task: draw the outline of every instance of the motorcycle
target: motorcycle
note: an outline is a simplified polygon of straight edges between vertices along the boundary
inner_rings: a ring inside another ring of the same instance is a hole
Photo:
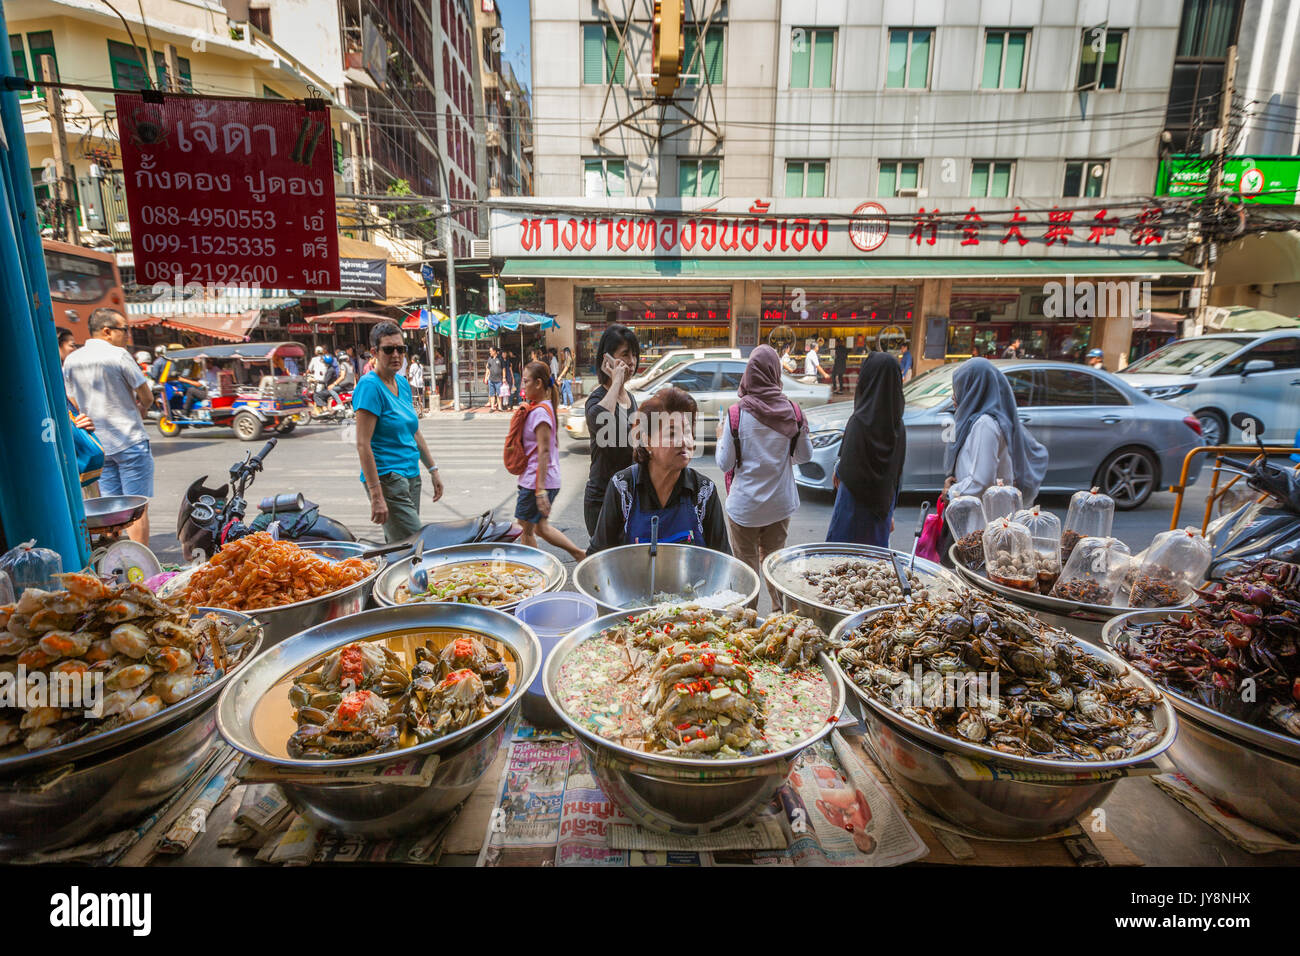
[[[1262,501],[1252,501],[1216,519],[1207,529],[1207,539],[1211,542],[1212,554],[1209,576],[1212,580],[1220,580],[1266,557],[1294,563],[1300,559],[1300,473],[1270,463],[1265,453],[1262,438],[1266,426],[1258,419],[1243,412],[1231,417],[1232,424],[1247,434],[1253,434],[1262,456],[1254,464],[1224,457],[1223,462],[1245,477],[1249,487],[1268,496]]]
[[[354,541],[358,540],[343,523],[320,513],[319,507],[300,493],[281,494],[260,499],[258,514],[251,522],[243,522],[249,506],[245,494],[258,473],[262,471],[265,457],[274,449],[279,439],[272,437],[256,455],[248,453],[229,470],[230,481],[214,489],[206,486],[207,474],[195,480],[186,491],[178,513],[177,532],[184,561],[208,559],[227,542],[261,530],[270,530],[274,523],[279,539],[294,541]],[[490,511],[472,517],[426,524],[415,535],[388,545],[376,545],[368,554],[416,554],[442,547],[484,541],[505,541],[517,539],[522,529],[512,521],[498,521]]]
[[[303,389],[303,396],[307,403],[305,413],[312,423],[346,422],[354,418],[355,413],[352,406],[352,386],[337,390],[337,398],[324,389],[309,385]]]

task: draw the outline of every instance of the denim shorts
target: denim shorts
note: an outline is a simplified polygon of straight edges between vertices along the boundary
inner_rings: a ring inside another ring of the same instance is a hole
[[[137,495],[151,498],[154,493],[154,463],[148,439],[105,457],[100,483],[100,493],[104,496]]]
[[[535,524],[545,519],[538,508],[535,489],[517,486],[517,502],[515,512],[515,518],[521,521]],[[549,500],[553,502],[559,491],[558,487],[553,489],[547,489]]]

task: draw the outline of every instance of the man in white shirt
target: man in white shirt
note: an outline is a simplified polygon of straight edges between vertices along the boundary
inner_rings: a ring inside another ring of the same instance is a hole
[[[817,347],[816,340],[809,341],[808,351],[805,357],[805,377],[813,377],[814,381],[819,377],[823,380],[829,380],[830,375],[821,367]]]
[[[318,390],[322,389],[332,376],[325,360],[325,351],[323,347],[317,346],[313,357],[308,365],[308,374]]]
[[[63,367],[65,386],[84,414],[94,421],[105,459],[100,482],[101,494],[105,496],[136,495],[152,498],[154,490],[154,464],[142,417],[153,404],[153,395],[147,379],[126,348],[128,324],[124,315],[112,309],[101,308],[93,311],[87,324],[91,337],[65,360]],[[147,509],[140,519],[128,527],[127,534],[133,540],[147,546],[149,542],[149,518]]]

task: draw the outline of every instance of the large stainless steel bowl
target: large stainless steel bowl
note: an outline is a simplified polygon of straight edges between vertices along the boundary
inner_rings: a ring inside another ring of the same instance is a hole
[[[217,725],[222,737],[236,749],[265,762],[318,774],[339,771],[339,780],[320,783],[281,782],[280,786],[294,807],[314,824],[365,837],[384,838],[417,829],[452,810],[477,787],[515,721],[519,701],[536,675],[541,661],[540,643],[532,630],[512,616],[501,611],[467,605],[422,603],[375,609],[318,625],[262,652],[221,695],[217,708]],[[318,657],[349,643],[413,628],[455,629],[486,634],[507,645],[518,662],[517,681],[504,704],[469,726],[430,742],[392,752],[328,761],[295,759],[269,753],[255,735],[250,718],[258,701],[287,675]],[[431,783],[426,787],[394,785],[372,780],[361,782],[346,779],[342,772],[357,768],[378,769],[398,761],[430,756],[439,758]]]
[[[270,647],[299,632],[325,622],[357,613],[365,608],[373,585],[384,568],[384,558],[369,558],[376,568],[359,582],[317,598],[271,608],[246,610],[261,623],[264,632],[263,647]],[[299,544],[300,548],[322,558],[338,561],[358,556],[367,549],[365,545],[355,542],[309,542]]]
[[[106,532],[125,527],[138,519],[148,509],[149,499],[143,496],[118,495],[86,499],[83,503],[87,530],[94,532]]]
[[[1179,735],[1168,753],[1172,761],[1206,796],[1229,805],[1244,818],[1272,831],[1300,838],[1300,738],[1234,718],[1169,689],[1163,689],[1181,719]],[[1130,626],[1156,622],[1170,612],[1166,609],[1130,612],[1107,623],[1103,634],[1106,647],[1116,651],[1127,642],[1124,631]]]
[[[796,580],[802,581],[802,574],[812,559],[841,558],[848,560],[888,560],[897,555],[903,566],[912,569],[925,587],[931,590],[933,596],[946,597],[960,593],[965,587],[958,577],[938,564],[922,558],[916,558],[914,566],[912,555],[874,546],[842,543],[817,543],[793,546],[771,554],[762,563],[763,576],[781,594],[783,610],[809,617],[829,632],[842,620],[856,611],[825,603],[814,597],[810,586],[793,586],[790,582]]]
[[[955,544],[948,553],[961,579],[980,590],[998,595],[1030,611],[1046,624],[1063,629],[1093,645],[1101,646],[1103,629],[1108,622],[1129,611],[1128,607],[1090,604],[1011,588],[993,581],[979,571],[965,565],[958,559]],[[1190,604],[1190,600],[1176,606],[1185,607]]]
[[[222,688],[247,665],[261,647],[261,631],[247,616],[230,611],[199,609],[198,614],[217,613],[236,627],[249,625],[243,632],[230,635],[238,642],[238,664],[197,693],[151,717],[59,747],[0,760],[0,854],[9,855],[72,845],[118,829],[139,819],[174,795],[196,770],[216,737],[215,707]]]
[[[654,593],[680,594],[706,603],[712,595],[732,590],[744,596],[740,603],[750,607],[756,606],[761,583],[754,570],[735,557],[698,546],[675,544],[660,544],[654,563]],[[596,552],[578,564],[573,573],[574,588],[596,602],[603,615],[654,605],[650,592],[651,564],[648,545],[627,545]]]
[[[828,734],[834,725],[828,721],[818,732],[783,750],[763,755],[730,760],[674,757],[637,751],[595,734],[573,720],[560,705],[556,687],[561,666],[576,647],[637,614],[625,610],[595,620],[574,630],[554,648],[543,669],[543,685],[548,702],[576,737],[604,793],[629,817],[648,829],[693,836],[732,827],[768,803],[787,778],[798,754]],[[823,654],[818,661],[832,688],[831,714],[838,715],[844,706],[844,686],[829,660]]]
[[[1125,768],[1152,760],[1172,745],[1180,725],[1173,707],[1163,696],[1154,708],[1153,721],[1160,738],[1152,748],[1118,761],[1064,761],[1005,754],[948,736],[907,719],[862,691],[834,661],[833,665],[848,688],[849,707],[862,718],[873,753],[896,787],[920,806],[975,833],[1000,838],[1034,838],[1058,832],[1104,802]],[[1114,654],[1080,640],[1079,648],[1122,669],[1125,680],[1158,694],[1154,684]],[[993,767],[993,774],[988,779],[963,779],[948,758],[965,757]],[[847,618],[834,631],[831,638],[838,643],[885,608],[873,608]],[[1038,780],[996,778],[998,770],[1040,776]],[[1055,779],[1040,779],[1047,773]]]
[[[565,585],[566,571],[561,561],[553,555],[539,549],[514,543],[498,542],[480,542],[436,549],[425,552],[420,556],[420,567],[431,573],[434,569],[467,562],[499,561],[525,565],[545,575],[545,584],[541,593],[560,590]],[[383,570],[375,582],[372,594],[374,602],[379,606],[399,606],[397,595],[399,587],[407,583],[412,563],[411,559],[404,559],[393,563]],[[512,611],[524,598],[520,600],[497,606],[497,610]]]

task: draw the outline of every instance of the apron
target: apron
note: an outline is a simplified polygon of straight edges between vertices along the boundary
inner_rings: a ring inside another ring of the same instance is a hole
[[[631,505],[626,521],[625,541],[629,544],[648,544],[651,539],[651,518],[657,516],[659,520],[658,533],[658,543],[679,543],[703,546],[704,538],[702,526],[693,502],[679,495],[674,504],[658,511],[641,511],[637,487],[641,474],[640,465],[635,465],[631,490]]]

